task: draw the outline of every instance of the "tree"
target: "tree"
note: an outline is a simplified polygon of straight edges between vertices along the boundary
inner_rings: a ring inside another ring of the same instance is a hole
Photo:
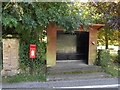
[[[109,43],[111,45],[118,45],[119,37],[118,39],[119,31],[117,30],[113,31],[108,29],[103,28],[99,30],[98,33],[99,33],[98,36],[99,40],[97,41],[103,45],[106,45],[106,43]],[[105,31],[108,30],[110,31]],[[106,32],[107,32],[107,33],[106,34]],[[107,40],[106,41],[106,39],[107,39]],[[108,46],[106,46],[106,47],[107,47]]]
[[[106,38],[102,40],[105,40],[106,49],[108,49],[109,41],[108,43],[109,39],[111,41],[116,39],[118,35],[118,32],[117,35],[114,36],[114,33],[117,33],[115,31],[116,29],[119,33],[120,31],[120,17],[119,16],[120,12],[119,8],[120,10],[120,2],[114,3],[116,2],[97,2],[93,3],[89,3],[93,6],[96,7],[95,13],[99,13],[97,14],[101,15],[99,19],[96,21],[100,23],[100,22],[106,24],[106,27],[105,25],[104,30],[99,31],[100,33],[98,34],[103,34],[98,36],[103,36],[98,38],[102,38],[103,37]],[[115,37],[112,37],[113,36]]]
[[[72,3],[55,3],[49,2],[41,3],[43,2],[31,3],[20,3],[14,2],[16,3],[10,2],[8,3],[3,3],[3,16],[2,20],[3,24],[3,34],[6,33],[20,33],[27,32],[29,33],[35,31],[39,32],[41,30],[39,29],[44,30],[46,26],[50,24],[50,22],[53,22],[57,24],[58,26],[63,27],[68,30],[73,29],[77,29],[79,24],[83,24],[82,21],[81,17],[79,15],[80,12],[77,9]],[[4,32],[5,31],[7,32]]]
[[[45,30],[46,26],[50,24],[50,22],[54,22],[57,26],[66,29],[64,30],[69,30],[78,29],[78,27],[80,24],[86,26],[94,22],[93,18],[94,20],[96,16],[94,15],[93,14],[91,18],[91,12],[94,11],[94,7],[92,8],[91,9],[89,4],[81,3],[62,2],[42,2],[26,3],[10,2],[6,3],[3,3],[3,16],[2,20],[3,26],[3,34],[8,33],[17,33],[21,34],[21,33],[25,32],[29,34],[34,31],[38,32],[44,30]]]

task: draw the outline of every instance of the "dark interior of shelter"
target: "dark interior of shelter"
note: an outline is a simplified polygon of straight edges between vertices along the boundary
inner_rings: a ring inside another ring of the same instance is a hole
[[[59,59],[59,61],[64,60],[74,60],[72,61],[80,60],[85,63],[87,64],[88,58],[88,53],[89,49],[88,51],[89,47],[88,49],[89,43],[89,32],[81,32],[77,31],[73,33],[61,31],[57,31],[57,39],[56,46],[57,44],[56,51],[56,58],[57,62]]]

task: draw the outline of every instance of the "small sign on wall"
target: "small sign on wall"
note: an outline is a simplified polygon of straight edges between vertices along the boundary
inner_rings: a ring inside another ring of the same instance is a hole
[[[30,54],[29,58],[36,58],[36,45],[34,44],[30,44]]]

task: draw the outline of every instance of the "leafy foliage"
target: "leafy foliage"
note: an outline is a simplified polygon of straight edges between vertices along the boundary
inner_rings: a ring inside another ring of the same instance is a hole
[[[80,13],[71,5],[73,4],[67,3],[58,3],[48,2],[44,3],[39,2],[35,3],[16,3],[18,2],[12,3],[13,2],[9,3],[3,3],[3,16],[2,21],[5,28],[3,29],[9,29],[5,27],[14,28],[15,28],[16,32],[21,34],[21,33],[25,32],[29,32],[29,33],[34,30],[37,31],[44,30],[47,25],[49,25],[50,22],[53,22],[60,26],[65,28],[68,29],[75,29],[77,24],[82,24],[81,19],[76,13],[76,12]],[[75,21],[76,20],[78,21]]]
[[[101,43],[106,45],[106,49],[108,49],[108,45],[111,44],[116,43],[118,44],[120,37],[119,39],[120,25],[120,18],[119,16],[120,12],[119,8],[120,10],[120,2],[119,1],[115,2],[98,2],[90,3],[90,5],[93,5],[91,6],[96,7],[95,11],[93,12],[99,15],[99,20],[98,18],[96,22],[98,23],[102,23],[106,24],[105,27],[100,30],[99,31],[98,35],[100,43],[102,40],[103,42]]]
[[[120,2],[118,1],[117,3],[113,2],[101,2],[91,3],[92,6],[96,7],[95,13],[101,14],[101,16],[97,22],[99,22],[100,24],[100,22],[105,24],[111,28],[111,29],[116,30],[120,30],[120,16],[119,18],[120,10],[119,12],[120,6]]]
[[[34,31],[38,32],[46,29],[46,26],[50,24],[52,22],[54,22],[57,26],[65,29],[68,30],[78,29],[79,25],[84,25],[86,26],[94,22],[96,18],[97,19],[100,17],[96,14],[92,13],[90,13],[94,11],[95,7],[91,7],[89,4],[85,3],[81,3],[63,2],[31,2],[27,3],[23,2],[22,3],[14,2],[9,2],[7,3],[3,3],[3,16],[2,20],[4,32],[5,30],[8,31],[10,27],[11,29],[20,34],[23,34],[25,31],[28,34],[34,30]]]

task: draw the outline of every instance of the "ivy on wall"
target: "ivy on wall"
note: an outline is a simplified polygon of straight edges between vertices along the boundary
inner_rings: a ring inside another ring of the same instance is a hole
[[[42,71],[45,72],[47,71],[45,71],[46,67],[46,42],[38,40],[40,39],[38,38],[37,38],[31,35],[31,37],[29,38],[27,38],[27,40],[23,38],[20,39],[20,43],[19,54],[20,58],[19,59],[20,64],[19,66],[22,72],[20,73],[24,73],[37,74],[41,73]],[[33,59],[29,58],[30,48],[30,44],[36,44],[36,58]],[[32,72],[31,70],[32,68]]]

